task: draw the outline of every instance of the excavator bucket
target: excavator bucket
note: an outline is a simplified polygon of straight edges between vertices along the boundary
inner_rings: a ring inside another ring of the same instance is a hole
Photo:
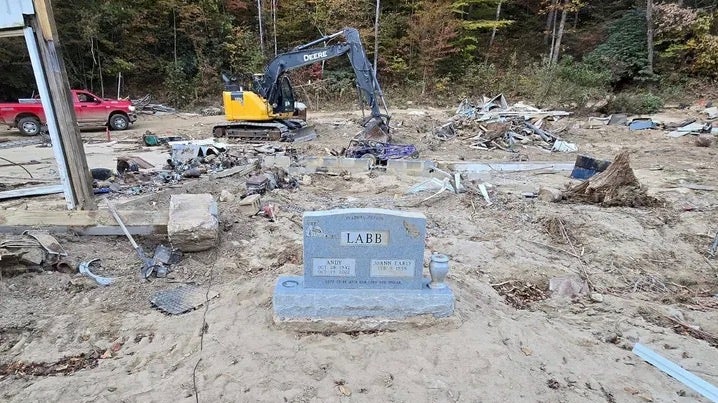
[[[390,143],[391,139],[387,122],[379,118],[372,118],[364,125],[364,129],[358,133],[355,137],[355,139],[364,140],[371,140],[384,143]]]

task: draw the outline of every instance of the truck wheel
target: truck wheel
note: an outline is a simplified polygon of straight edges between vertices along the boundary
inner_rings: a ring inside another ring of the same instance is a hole
[[[128,117],[122,114],[116,114],[111,116],[109,121],[109,125],[112,130],[126,130],[129,126],[129,121]]]
[[[19,119],[17,126],[20,132],[24,135],[30,136],[34,136],[40,134],[41,128],[41,124],[39,120],[34,117],[29,116]]]

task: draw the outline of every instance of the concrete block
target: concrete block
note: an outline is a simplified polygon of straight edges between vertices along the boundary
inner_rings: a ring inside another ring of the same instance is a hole
[[[388,160],[387,165],[386,172],[392,174],[401,174],[415,176],[423,176],[428,175],[433,168],[435,168],[435,164],[429,160],[411,160],[400,159],[396,160]]]
[[[434,289],[428,287],[429,279],[424,279],[424,286],[419,289],[357,289],[305,288],[303,276],[280,276],[275,286],[273,297],[273,309],[275,322],[324,319],[335,319],[352,320],[365,318],[399,320],[425,315],[430,315],[436,318],[452,316],[454,309],[454,296],[450,287]]]
[[[261,199],[259,194],[252,194],[242,199],[238,204],[238,208],[241,214],[249,216],[256,214],[259,210],[261,206]]]
[[[180,194],[171,196],[167,229],[169,239],[173,246],[185,252],[193,252],[206,250],[216,246],[219,236],[219,225],[217,204],[211,194]]]
[[[370,165],[371,161],[368,159],[329,156],[325,157],[308,157],[305,161],[305,166],[313,172],[320,170],[326,170],[334,172],[343,171],[347,171],[351,173],[366,172],[370,169]]]
[[[267,168],[276,167],[280,167],[286,169],[291,165],[291,157],[284,155],[267,155],[263,157],[262,166]]]

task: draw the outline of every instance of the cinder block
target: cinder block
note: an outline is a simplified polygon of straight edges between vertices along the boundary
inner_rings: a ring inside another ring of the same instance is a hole
[[[291,157],[284,155],[268,155],[263,157],[262,166],[267,168],[276,167],[280,167],[286,169],[291,165]]]
[[[261,206],[261,199],[259,194],[252,194],[242,199],[239,203],[238,207],[240,212],[244,215],[250,216],[256,214],[259,210]]]
[[[185,252],[193,252],[206,250],[216,246],[219,236],[219,225],[217,204],[211,194],[180,194],[171,196],[167,230],[169,239],[173,246]]]
[[[313,171],[315,171],[319,168],[324,168],[330,171],[347,171],[353,173],[369,171],[371,161],[369,159],[353,158],[348,158],[331,156],[329,157],[310,157],[305,160],[305,166],[309,168],[314,168]]]
[[[414,160],[396,159],[394,160],[388,160],[386,172],[393,174],[402,174],[416,176],[423,176],[428,175],[433,168],[435,168],[435,164],[429,160]]]

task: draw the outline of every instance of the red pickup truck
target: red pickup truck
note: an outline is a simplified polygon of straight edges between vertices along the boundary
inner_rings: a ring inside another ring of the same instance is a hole
[[[122,100],[111,100],[103,99],[87,91],[81,90],[72,90],[72,94],[77,121],[80,127],[91,127],[108,126],[113,130],[126,130],[136,119],[135,108],[130,101]],[[0,103],[0,124],[8,125],[10,128],[17,127],[22,134],[34,136],[40,133],[42,126],[46,124],[46,117],[39,98],[28,99],[15,103]]]

